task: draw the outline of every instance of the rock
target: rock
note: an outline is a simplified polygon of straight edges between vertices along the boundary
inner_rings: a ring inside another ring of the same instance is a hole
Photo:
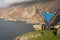
[[[53,27],[56,29],[59,29],[60,27],[59,25]]]
[[[60,33],[60,26],[58,25],[56,26],[54,26],[54,32],[53,30],[54,35],[59,35]]]
[[[42,29],[42,25],[33,25],[33,28],[37,31],[41,30]]]
[[[58,28],[57,33],[59,36],[60,32],[60,28]]]
[[[41,31],[40,34],[38,31],[37,33],[31,34],[25,34],[21,36],[19,36],[12,40],[28,40],[30,38],[35,38],[42,35]]]

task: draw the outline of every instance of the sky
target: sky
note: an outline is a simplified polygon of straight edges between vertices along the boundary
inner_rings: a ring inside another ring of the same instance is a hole
[[[32,0],[0,0],[0,9],[2,7],[6,7],[14,3],[19,2],[30,1]]]

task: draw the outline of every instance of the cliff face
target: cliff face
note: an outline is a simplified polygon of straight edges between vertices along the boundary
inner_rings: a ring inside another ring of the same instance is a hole
[[[53,16],[50,22],[51,26],[60,25],[60,9],[59,12],[57,14]]]
[[[49,8],[52,10],[50,11],[54,11],[54,9],[52,9],[51,8],[55,6],[56,10],[57,9],[60,7],[55,5],[58,3],[53,1],[54,2],[47,2],[49,3],[43,2],[38,2],[38,0],[35,4],[35,2],[30,5],[22,6],[18,4],[19,5],[15,5],[15,4],[8,7],[0,10],[0,18],[4,18],[6,22],[7,20],[14,21],[26,21],[28,23],[40,23],[44,22],[44,16],[38,13],[38,10],[40,11],[45,11],[45,8]],[[31,3],[30,1],[29,5]],[[36,8],[38,9],[37,11]],[[27,4],[28,4],[28,3],[27,2]]]
[[[28,23],[39,23],[44,21],[44,17],[36,12],[35,3],[34,5],[30,5],[26,7],[16,6],[10,6],[4,9],[0,10],[0,18],[4,18],[6,22],[7,20],[14,21],[26,21]]]

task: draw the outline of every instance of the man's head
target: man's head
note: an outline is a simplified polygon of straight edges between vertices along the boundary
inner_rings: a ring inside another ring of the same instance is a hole
[[[45,8],[45,12],[50,13],[51,12],[49,8]]]

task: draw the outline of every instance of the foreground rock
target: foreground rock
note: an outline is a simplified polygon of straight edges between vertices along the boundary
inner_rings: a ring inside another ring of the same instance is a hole
[[[34,33],[29,34],[31,33],[29,33],[19,36],[13,39],[14,40],[28,40],[30,38],[35,38],[44,34],[41,32],[36,31],[38,32]]]

